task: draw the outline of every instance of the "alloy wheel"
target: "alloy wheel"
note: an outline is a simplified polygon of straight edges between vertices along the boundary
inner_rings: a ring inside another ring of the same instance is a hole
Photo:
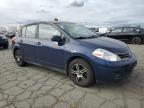
[[[88,70],[81,64],[74,64],[71,70],[72,77],[78,82],[86,81],[88,76],[87,77]]]
[[[15,53],[15,59],[17,63],[18,64],[22,64],[22,56],[19,50],[18,49]]]

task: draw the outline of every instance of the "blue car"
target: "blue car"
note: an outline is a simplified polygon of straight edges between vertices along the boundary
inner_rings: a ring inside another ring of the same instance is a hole
[[[89,86],[97,82],[113,82],[122,80],[126,78],[131,74],[133,69],[137,65],[137,61],[134,55],[126,44],[120,41],[106,37],[101,37],[87,28],[81,25],[75,23],[65,22],[38,22],[34,23],[28,24],[21,27],[19,36],[16,38],[15,43],[13,47],[13,53],[16,63],[20,66],[24,66],[28,63],[43,66],[63,73],[69,76],[73,81],[76,84],[84,87]]]

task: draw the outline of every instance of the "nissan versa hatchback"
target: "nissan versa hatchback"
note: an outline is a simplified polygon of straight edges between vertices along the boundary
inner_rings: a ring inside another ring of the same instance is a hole
[[[131,74],[133,69],[137,65],[137,61],[134,55],[126,44],[120,41],[116,40],[106,37],[99,37],[99,35],[95,33],[83,26],[78,24],[66,22],[39,22],[30,24],[21,27],[19,37],[16,37],[15,43],[13,47],[13,54],[16,62],[19,66],[23,66],[28,63],[42,66],[47,67],[50,69],[54,69],[67,75],[72,79],[74,83],[80,86],[89,86],[93,84],[97,81],[102,82],[112,82],[122,80],[126,78]]]

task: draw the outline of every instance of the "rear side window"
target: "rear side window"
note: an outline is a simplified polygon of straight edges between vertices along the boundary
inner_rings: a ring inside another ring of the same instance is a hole
[[[56,28],[49,24],[39,24],[39,39],[51,39],[52,37],[52,36],[56,35],[60,36],[61,35],[60,31],[56,29]]]
[[[123,32],[130,33],[130,32],[134,32],[134,29],[132,28],[124,28]]]
[[[135,28],[134,31],[135,32],[137,33],[141,31],[140,30],[139,28]]]
[[[29,38],[35,38],[36,30],[37,25],[29,25],[31,26],[27,26],[26,31],[26,37]]]

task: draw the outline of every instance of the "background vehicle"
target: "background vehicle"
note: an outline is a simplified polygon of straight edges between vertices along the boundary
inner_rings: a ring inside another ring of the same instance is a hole
[[[102,35],[102,36],[106,36],[112,38],[120,40],[125,42],[129,42],[133,44],[142,44],[144,41],[144,29],[140,27],[120,27],[116,28],[112,30],[110,30],[110,32],[103,34]]]
[[[95,32],[99,32],[99,28],[88,28],[91,30]]]
[[[16,62],[19,66],[23,66],[29,63],[47,67],[58,71],[70,76],[74,83],[80,86],[88,86],[92,85],[96,81],[106,82],[118,80],[122,80],[131,74],[133,69],[137,63],[137,61],[134,55],[126,44],[120,41],[105,37],[101,37],[95,33],[83,26],[78,24],[65,22],[38,22],[23,26],[20,30],[20,33],[19,37],[16,37],[14,46],[13,47],[13,54]]]
[[[4,47],[2,48],[7,49],[9,45],[8,39],[6,38],[4,34],[0,32],[0,47]]]
[[[15,37],[16,33],[14,32],[7,32],[5,35],[6,37],[11,39],[11,38]]]

